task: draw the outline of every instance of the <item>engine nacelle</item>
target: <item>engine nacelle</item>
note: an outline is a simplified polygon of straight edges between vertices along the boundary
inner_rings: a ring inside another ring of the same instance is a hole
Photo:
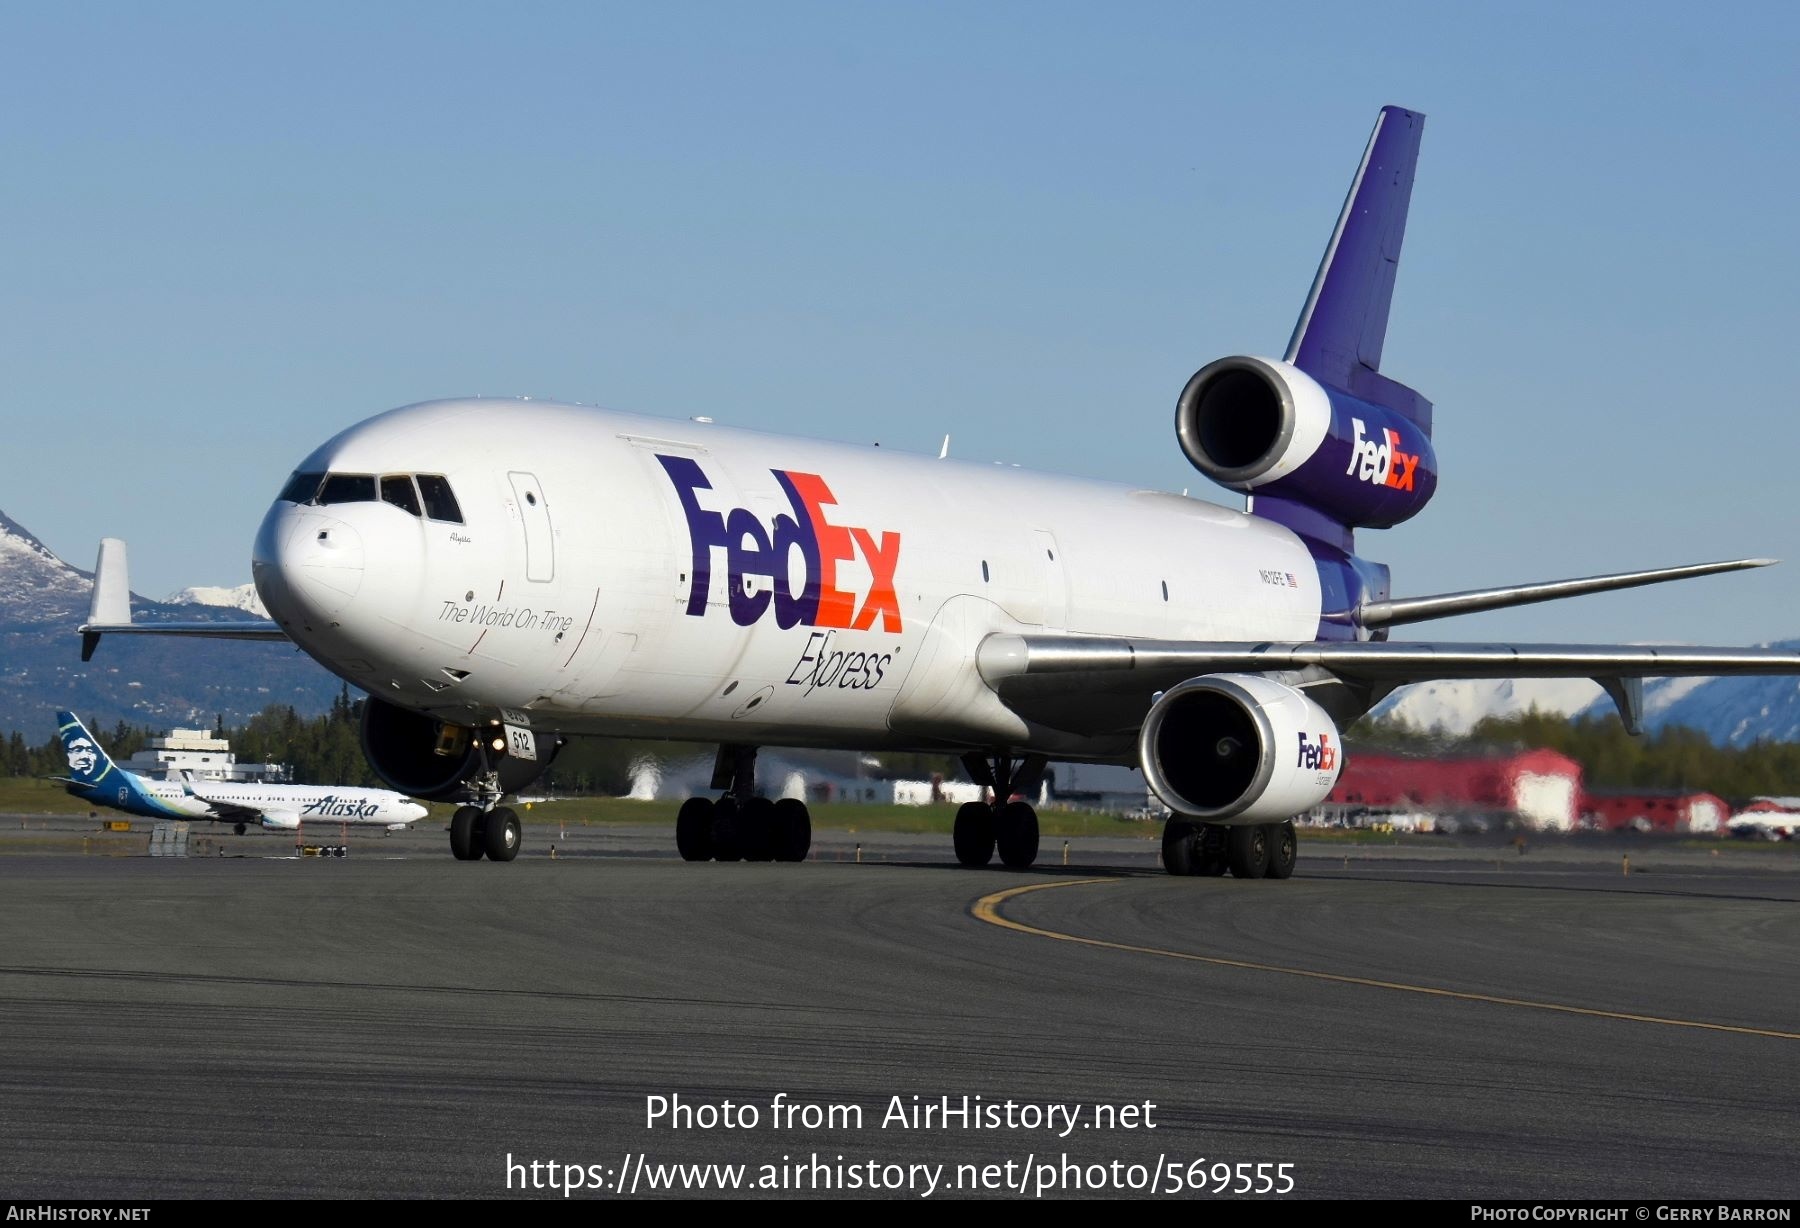
[[[415,798],[438,801],[461,799],[463,784],[481,772],[482,754],[475,739],[486,731],[444,725],[433,717],[409,711],[370,695],[364,702],[361,724],[361,742],[366,759],[380,779],[390,787]],[[538,738],[536,760],[521,759],[505,753],[503,738],[499,749],[487,748],[487,761],[499,774],[501,792],[512,793],[524,788],[549,768],[562,743],[558,739]]]
[[[1298,690],[1259,675],[1214,673],[1185,681],[1163,693],[1152,706],[1139,735],[1140,764],[1154,793],[1176,813],[1199,821],[1237,825],[1281,821],[1306,812],[1328,797],[1342,770],[1343,759],[1337,726],[1319,705]]]
[[[297,815],[281,813],[275,814],[264,813],[260,819],[260,826],[266,829],[273,830],[294,831],[300,829],[300,820]]]
[[[1320,383],[1288,362],[1236,355],[1211,362],[1192,377],[1178,399],[1176,422],[1181,447],[1192,464],[1212,480],[1232,489],[1287,498],[1315,509],[1350,527],[1386,528],[1410,518],[1425,506],[1436,488],[1436,460],[1428,434],[1406,416]]]

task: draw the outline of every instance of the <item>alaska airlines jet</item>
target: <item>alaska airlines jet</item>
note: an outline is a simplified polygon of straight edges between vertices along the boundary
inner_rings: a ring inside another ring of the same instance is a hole
[[[147,779],[118,767],[72,712],[58,712],[59,734],[72,776],[58,779],[71,794],[89,802],[141,816],[162,819],[199,819],[233,823],[241,836],[252,821],[270,829],[297,830],[308,821],[401,828],[427,815],[427,808],[396,792],[364,788],[260,784],[193,780],[190,775],[179,782]]]
[[[363,691],[362,746],[384,780],[419,797],[464,799],[450,829],[455,857],[508,856],[520,839],[517,815],[498,803],[542,772],[570,734],[716,742],[713,793],[682,805],[674,838],[686,859],[804,858],[811,839],[805,805],[759,797],[753,771],[758,746],[800,746],[954,752],[993,797],[957,813],[954,848],[964,865],[1030,866],[1038,851],[1038,818],[1026,802],[1050,760],[1135,764],[1170,811],[1162,857],[1171,874],[1288,878],[1296,861],[1294,818],[1326,798],[1344,766],[1340,729],[1397,687],[1426,679],[1575,676],[1599,681],[1635,732],[1645,676],[1800,672],[1800,655],[1758,649],[1394,642],[1388,634],[1406,623],[1763,565],[1745,560],[1412,598],[1391,596],[1388,568],[1357,553],[1356,530],[1396,526],[1423,510],[1438,484],[1430,402],[1379,369],[1424,116],[1392,106],[1381,111],[1287,348],[1280,357],[1229,356],[1202,367],[1179,393],[1174,420],[1181,451],[1209,479],[1248,498],[1244,513],[1160,491],[876,449],[537,400],[445,399],[393,409],[339,433],[302,460],[255,535],[251,567],[271,624],[131,625],[122,542],[103,541],[83,655],[109,631],[288,639]]]

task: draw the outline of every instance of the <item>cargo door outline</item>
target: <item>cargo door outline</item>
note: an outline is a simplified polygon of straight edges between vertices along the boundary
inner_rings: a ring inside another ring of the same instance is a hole
[[[1043,624],[1046,628],[1065,628],[1067,621],[1068,586],[1060,550],[1053,534],[1047,530],[1032,530],[1032,540],[1037,553],[1035,564],[1042,578]]]
[[[554,580],[554,534],[547,502],[540,484],[532,473],[511,470],[508,475],[515,499],[515,505],[523,532],[526,551],[526,579],[531,582],[544,583]]]

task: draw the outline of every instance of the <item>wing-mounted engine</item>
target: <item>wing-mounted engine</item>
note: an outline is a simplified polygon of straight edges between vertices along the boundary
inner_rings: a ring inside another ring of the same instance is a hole
[[[483,761],[498,774],[500,791],[504,794],[522,790],[549,768],[562,743],[560,739],[536,738],[532,759],[509,752],[507,738],[494,731],[447,724],[370,696],[364,703],[361,724],[361,741],[365,756],[377,775],[390,787],[416,798],[431,800],[459,800],[466,796],[465,784],[483,772]]]
[[[1140,766],[1155,794],[1177,814],[1210,823],[1247,824],[1282,821],[1306,812],[1326,798],[1337,781],[1343,763],[1339,731],[1329,715],[1301,691],[1256,674],[1211,674],[1190,679],[1163,693],[1150,710],[1139,735]]]
[[[1212,480],[1231,489],[1285,499],[1315,509],[1345,527],[1387,528],[1407,520],[1425,506],[1436,488],[1436,461],[1428,433],[1408,416],[1322,383],[1289,362],[1236,355],[1212,362],[1191,377],[1177,402],[1176,425],[1181,447],[1192,464]]]

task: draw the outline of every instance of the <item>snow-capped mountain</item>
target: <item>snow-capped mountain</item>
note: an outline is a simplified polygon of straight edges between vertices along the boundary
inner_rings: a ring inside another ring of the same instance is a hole
[[[1717,744],[1743,746],[1759,740],[1800,741],[1800,678],[1791,676],[1646,679],[1644,724],[1652,731],[1673,724],[1699,729]],[[1416,726],[1460,737],[1485,717],[1518,715],[1533,708],[1563,716],[1602,715],[1612,710],[1612,703],[1591,680],[1536,679],[1532,680],[1465,680],[1424,683],[1402,689],[1374,709],[1375,719],[1400,718]],[[1800,648],[1800,641],[1782,641],[1770,646],[1791,651]]]
[[[98,726],[123,721],[154,726],[211,723],[218,714],[239,722],[272,703],[290,704],[305,715],[325,711],[338,689],[337,681],[313,661],[286,644],[116,636],[105,639],[91,662],[82,663],[76,627],[87,614],[92,574],[65,563],[22,526],[0,513],[0,688],[0,733],[15,728],[34,742],[52,735],[55,710],[68,707]],[[134,594],[132,606],[135,621],[234,621],[252,616],[238,604],[237,589],[218,589],[227,601],[151,601]]]
[[[260,618],[267,618],[267,613],[252,582],[232,587],[210,586],[190,586],[164,599],[166,604],[194,604],[241,610],[255,615]]]

